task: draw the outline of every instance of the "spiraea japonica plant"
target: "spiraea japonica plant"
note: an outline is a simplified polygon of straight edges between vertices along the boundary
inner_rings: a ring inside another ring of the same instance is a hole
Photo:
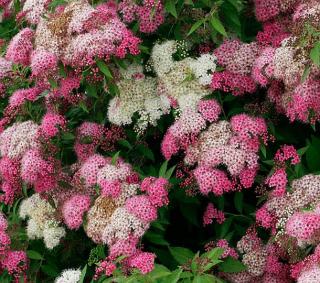
[[[246,283],[320,283],[320,94],[320,4],[314,0],[54,0],[0,0],[0,282],[106,283],[110,282],[164,283],[189,282]]]

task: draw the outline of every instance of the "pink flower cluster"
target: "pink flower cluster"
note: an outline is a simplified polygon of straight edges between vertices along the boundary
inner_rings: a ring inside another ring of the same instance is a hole
[[[163,23],[164,19],[164,11],[162,1],[150,0],[143,0],[141,6],[132,1],[128,0],[123,0],[125,1],[121,1],[118,8],[123,17],[123,19],[126,23],[130,23],[136,19],[139,23],[139,28],[141,32],[146,33],[152,33],[157,29],[159,25]]]
[[[25,283],[26,277],[26,272],[28,265],[28,261],[26,253],[23,251],[16,251],[10,249],[11,242],[10,237],[8,233],[8,225],[7,221],[2,213],[0,213],[0,272],[7,270],[8,273],[13,276],[16,283],[21,282],[22,277]]]
[[[166,134],[163,139],[161,149],[163,154],[166,159],[170,159],[174,155],[178,153],[180,149],[184,150],[191,144],[195,141],[200,132],[206,127],[206,121],[212,122],[217,121],[219,116],[221,112],[221,108],[217,101],[213,99],[213,100],[200,101],[198,104],[198,112],[191,109],[187,109],[183,112],[181,116],[168,130]]]
[[[207,207],[203,216],[203,226],[211,224],[215,219],[217,222],[217,223],[221,224],[225,221],[225,217],[224,212],[217,209],[216,209],[212,203],[209,203]]]
[[[256,89],[256,85],[254,81],[251,76],[251,71],[256,58],[259,53],[259,46],[255,43],[249,43],[251,44],[242,43],[237,40],[227,40],[213,52],[217,58],[218,63],[225,68],[224,71],[220,72],[214,73],[212,77],[211,88],[214,90],[222,90],[226,92],[231,92],[235,95],[242,95],[245,93],[253,93]]]

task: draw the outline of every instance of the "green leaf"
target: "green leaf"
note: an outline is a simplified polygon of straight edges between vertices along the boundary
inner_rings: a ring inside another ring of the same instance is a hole
[[[144,156],[152,161],[155,161],[155,158],[153,152],[146,146],[142,144],[140,144],[137,146],[137,150]]]
[[[52,265],[46,264],[48,265],[43,265],[41,266],[41,270],[46,274],[54,278],[55,277],[57,277],[59,273],[59,271],[57,267]]]
[[[168,181],[171,177],[176,167],[176,165],[175,165],[172,167],[166,172],[165,177]]]
[[[144,238],[145,238],[150,242],[159,245],[163,246],[167,246],[170,244],[164,239],[164,235],[162,234],[157,233],[150,231],[149,231],[145,234]]]
[[[230,226],[231,226],[233,219],[231,216],[230,218],[229,218],[225,221],[224,222],[220,227],[221,227],[220,234],[220,238],[223,238],[228,234]]]
[[[194,253],[190,250],[186,248],[180,247],[169,247],[169,250],[174,259],[180,264],[182,265],[182,264],[186,263],[186,262],[194,257]]]
[[[213,28],[214,29],[224,36],[227,37],[227,34],[223,25],[219,19],[215,16],[214,16],[210,19],[210,23]]]
[[[167,2],[166,0],[165,7],[166,11],[168,12],[176,18],[178,17],[175,5],[175,1],[173,0],[168,0]]]
[[[79,106],[84,112],[89,113],[89,111],[86,104],[85,105],[84,101],[80,101]]]
[[[119,157],[120,151],[119,151],[115,153],[112,158],[111,163],[112,165],[116,165],[116,163]]]
[[[236,192],[234,196],[234,203],[235,207],[239,213],[242,213],[243,209],[243,193],[241,192]]]
[[[205,20],[206,19],[201,19],[194,23],[187,35],[188,36],[189,36],[194,32],[203,24],[204,24]]]
[[[203,269],[203,271],[207,271],[213,267],[214,266],[224,261],[220,260],[215,260],[213,261],[212,261],[206,265]]]
[[[167,170],[168,160],[167,160],[165,161],[164,161],[160,168],[159,173],[159,177],[165,177],[165,174]]]
[[[197,261],[199,257],[200,252],[198,251],[194,256],[191,263],[191,269],[192,273],[195,273],[198,267],[198,261]]]
[[[87,270],[87,263],[82,270],[81,275],[79,281],[79,283],[83,283],[84,281]]]
[[[42,255],[36,251],[32,250],[27,250],[27,254],[28,258],[36,260],[42,260],[44,259]]]
[[[308,149],[306,152],[306,157],[308,168],[313,172],[318,171],[320,167],[320,150],[319,152],[320,144],[320,139],[315,137],[312,137],[312,139]]]
[[[215,248],[207,252],[200,257],[202,258],[206,258],[204,257],[208,258],[213,261],[216,260],[218,260],[223,253],[224,253],[224,249],[222,248],[216,247],[218,248]]]
[[[117,85],[113,83],[109,83],[108,88],[109,93],[113,96],[115,96],[119,94],[120,93],[119,89]]]
[[[113,76],[106,63],[103,61],[99,59],[98,60],[97,58],[96,63],[99,69],[106,77],[106,78],[111,79],[113,79]]]
[[[56,81],[50,78],[48,80],[50,84],[53,89],[57,89],[58,87],[58,85]]]
[[[297,154],[298,153],[300,157],[304,155],[307,151],[309,147],[310,146],[306,146],[306,147],[301,148],[297,150]]]
[[[73,135],[71,132],[64,132],[62,136],[62,139],[67,141],[71,141],[75,139],[74,133]]]
[[[320,67],[320,42],[317,42],[310,52],[310,57],[315,65],[319,67]]]
[[[176,283],[178,282],[180,278],[182,273],[182,269],[180,268],[179,268],[175,270],[171,273],[172,274],[164,279],[164,283]]]
[[[199,223],[199,217],[197,211],[199,207],[197,204],[191,203],[180,203],[179,206],[182,214],[189,222],[198,227],[200,226]]]
[[[266,152],[266,148],[264,144],[263,143],[260,145],[260,149],[262,154],[265,159],[267,155]]]
[[[149,273],[147,274],[154,280],[155,280],[159,278],[165,277],[171,274],[170,270],[166,267],[162,265],[158,264],[156,264],[153,270]]]
[[[303,82],[307,81],[306,80],[309,76],[311,72],[311,67],[309,66],[307,66],[304,70],[301,81]]]
[[[223,272],[231,273],[235,273],[240,272],[246,270],[246,266],[241,262],[240,261],[235,259],[231,257],[228,257],[224,262],[219,265],[219,269]]]
[[[96,87],[93,85],[90,84],[86,85],[86,92],[88,95],[89,96],[94,98],[98,98],[97,91]]]
[[[217,283],[222,281],[218,281],[216,277],[214,275],[208,274],[204,274],[202,275],[197,275],[192,282],[195,283]]]
[[[132,149],[132,145],[126,140],[122,139],[123,140],[119,140],[118,143],[123,146],[129,149]]]

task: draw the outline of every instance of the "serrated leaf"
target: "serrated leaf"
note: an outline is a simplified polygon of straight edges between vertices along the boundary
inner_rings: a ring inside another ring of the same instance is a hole
[[[186,262],[194,257],[194,253],[190,250],[186,248],[180,247],[169,247],[169,250],[174,259],[180,264],[182,265],[182,264],[186,263]]]
[[[213,28],[221,34],[226,37],[227,37],[227,34],[223,25],[219,19],[215,16],[214,16],[210,19],[210,23]]]

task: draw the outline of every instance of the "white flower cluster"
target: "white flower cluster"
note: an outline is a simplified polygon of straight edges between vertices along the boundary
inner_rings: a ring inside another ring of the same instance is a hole
[[[56,210],[51,206],[49,202],[41,198],[39,194],[33,194],[32,196],[22,201],[20,208],[19,214],[22,219],[26,219],[28,216],[27,230],[27,234],[30,239],[36,239],[43,238],[45,244],[48,249],[52,249],[59,244],[60,239],[65,236],[65,229],[59,226],[59,222],[56,220],[55,216]]]
[[[26,121],[21,123],[19,122],[15,123],[0,134],[0,148],[1,156],[7,156],[13,159],[22,157],[26,151],[32,148],[37,148],[39,145],[37,138],[37,132],[39,126],[32,121]]]
[[[216,59],[217,59],[214,55],[208,54],[202,54],[202,55],[192,62],[191,61],[190,66],[196,77],[201,85],[208,85],[211,83],[212,73],[214,73],[216,69]]]
[[[113,123],[117,125],[127,125],[132,123],[132,117],[135,113],[139,113],[139,119],[137,127],[138,131],[143,131],[149,123],[152,125],[156,125],[158,119],[164,114],[168,113],[170,106],[170,100],[166,97],[157,95],[157,84],[156,79],[143,77],[136,79],[122,79],[117,84],[120,94],[111,100],[108,109],[108,119]]]
[[[156,44],[153,48],[151,56],[153,65],[156,72],[159,77],[161,77],[170,72],[174,66],[175,63],[172,57],[172,56],[177,50],[177,48],[176,41],[172,40],[171,41],[167,41],[161,44]]]
[[[117,84],[120,94],[111,100],[108,109],[108,117],[111,122],[118,125],[127,125],[132,123],[132,117],[136,113],[140,116],[135,127],[138,132],[142,132],[146,129],[148,125],[155,125],[161,116],[169,112],[171,104],[171,99],[177,100],[180,112],[188,108],[195,109],[200,99],[209,94],[210,92],[206,85],[210,84],[212,73],[216,70],[215,56],[208,54],[204,54],[195,59],[188,57],[180,61],[174,61],[173,55],[177,50],[177,41],[167,41],[160,44],[156,44],[153,48],[151,56],[151,62],[157,77],[146,77],[142,72],[142,68],[135,65],[130,66],[126,71],[120,71],[122,77]]]
[[[149,228],[149,224],[145,223],[135,216],[127,211],[125,207],[118,207],[114,212],[110,218],[108,223],[103,232],[102,237],[103,242],[109,244],[107,245],[112,245],[115,241],[119,240],[124,240],[128,239],[131,235],[135,237],[140,238],[145,232]]]
[[[68,270],[64,270],[58,278],[56,278],[55,283],[75,283],[79,282],[81,274],[81,271],[78,269],[66,269]]]
[[[9,61],[2,57],[0,57],[0,79],[2,79],[6,77],[11,73],[12,69],[12,62]]]

